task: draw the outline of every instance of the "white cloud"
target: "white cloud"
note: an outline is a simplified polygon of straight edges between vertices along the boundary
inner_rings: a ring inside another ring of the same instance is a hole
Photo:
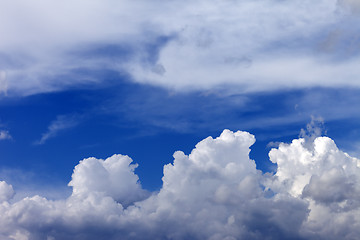
[[[270,160],[278,165],[278,169],[276,173],[272,187],[274,190],[287,192],[292,196],[306,200],[310,203],[309,207],[310,211],[308,219],[303,223],[302,230],[304,234],[318,239],[321,238],[336,239],[340,238],[347,239],[355,239],[359,232],[360,190],[359,186],[360,178],[360,160],[352,157],[338,149],[333,140],[327,137],[319,137],[314,140],[312,149],[308,148],[304,139],[293,140],[292,144],[284,144],[280,145],[279,149],[273,149],[270,153]]]
[[[93,158],[89,158],[82,161],[75,167],[71,182],[69,184],[73,189],[73,197],[87,198],[89,193],[97,192],[111,197],[116,201],[124,205],[127,205],[143,198],[146,196],[146,192],[140,187],[138,176],[134,174],[134,169],[138,166],[135,164],[131,164],[132,160],[127,156],[115,155],[103,161]]]
[[[12,137],[9,132],[10,131],[4,130],[0,130],[0,140],[5,140],[12,139]]]
[[[10,200],[14,195],[14,191],[12,186],[8,184],[4,181],[0,181],[0,203]]]
[[[1,2],[0,7],[0,28],[3,36],[0,46],[0,60],[7,75],[8,93],[25,95],[41,92],[61,90],[75,85],[100,83],[104,81],[102,77],[84,73],[81,69],[87,69],[92,71],[111,70],[130,73],[133,80],[143,83],[149,83],[179,90],[206,89],[221,85],[231,85],[241,92],[319,86],[329,87],[348,86],[360,87],[359,76],[358,26],[358,17],[345,9],[356,8],[357,4],[353,1],[320,0],[315,2],[307,0],[283,1],[249,1],[206,1],[202,0],[190,1],[121,1],[107,0],[99,2],[79,0],[75,3],[68,0],[50,4],[43,0],[36,0],[30,4],[23,0],[16,3]],[[120,47],[124,52],[111,51],[110,57],[100,50],[110,46]],[[159,39],[168,37],[168,42],[159,44]]]
[[[6,73],[5,71],[1,71],[0,69],[0,93],[4,93],[6,96],[7,92],[8,84],[6,77]]]
[[[48,127],[48,131],[43,134],[40,140],[35,142],[35,144],[44,144],[47,140],[56,136],[61,131],[74,127],[79,123],[79,119],[78,119],[74,116],[70,116],[60,115],[53,122],[52,121]]]
[[[165,239],[343,239],[356,239],[359,233],[360,217],[360,161],[339,150],[329,137],[306,138],[295,139],[291,144],[280,144],[279,148],[270,150],[270,160],[279,166],[275,174],[264,174],[256,169],[255,162],[249,158],[249,148],[255,141],[254,136],[246,132],[232,132],[226,129],[217,139],[207,138],[197,144],[195,149],[188,156],[179,151],[174,154],[174,162],[164,167],[163,185],[159,192],[155,192],[149,195],[142,188],[134,171],[137,166],[128,156],[115,155],[105,160],[91,158],[85,159],[76,166],[69,185],[73,187],[73,193],[68,199],[51,201],[39,196],[27,197],[21,200],[9,203],[13,193],[12,187],[4,182],[0,183],[0,195],[4,202],[0,204],[0,235],[2,239]],[[313,141],[312,148],[306,146],[306,141]]]

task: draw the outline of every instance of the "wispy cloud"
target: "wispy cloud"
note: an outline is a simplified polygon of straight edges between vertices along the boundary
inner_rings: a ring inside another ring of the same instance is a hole
[[[102,110],[109,114],[116,114],[143,125],[175,130],[181,132],[197,132],[210,129],[219,131],[225,126],[231,129],[241,129],[251,131],[255,129],[278,129],[272,133],[272,137],[286,131],[284,126],[297,125],[292,134],[297,136],[299,128],[308,122],[311,116],[321,116],[328,121],[333,121],[347,119],[360,119],[359,111],[360,93],[359,89],[336,89],[318,88],[303,90],[292,90],[250,94],[235,94],[224,90],[204,92],[192,92],[182,93],[176,92],[172,94],[161,88],[142,86],[131,90],[131,94],[127,94],[126,90],[119,90],[121,97],[108,98]]]
[[[4,130],[0,130],[0,140],[7,140],[12,139],[12,137],[9,132],[10,131]]]
[[[70,116],[66,115],[60,115],[52,122],[50,124],[47,131],[42,135],[41,139],[35,142],[35,144],[39,145],[43,144],[51,138],[52,138],[57,136],[59,132],[72,128],[79,124],[79,117],[74,115]]]
[[[161,86],[178,90],[208,89],[217,86],[230,85],[239,92],[260,91],[269,91],[282,88],[298,88],[318,86],[336,87],[341,86],[360,86],[357,79],[360,74],[359,65],[359,18],[353,16],[358,5],[353,0],[291,1],[216,1],[206,2],[202,0],[188,1],[167,1],[155,0],[159,4],[155,7],[153,2],[142,0],[136,2],[127,0],[122,1],[106,0],[92,3],[82,0],[75,2],[68,0],[50,4],[43,0],[37,0],[30,6],[26,0],[19,0],[16,5],[4,2],[0,3],[0,28],[4,30],[0,48],[0,60],[9,80],[8,94],[19,94],[24,95],[58,90],[85,83],[101,83],[103,78],[98,78],[80,70],[98,71],[109,70],[122,73],[129,73],[134,81]],[[110,55],[108,49],[123,49],[120,51],[111,51]],[[26,42],[21,36],[27,35]]]

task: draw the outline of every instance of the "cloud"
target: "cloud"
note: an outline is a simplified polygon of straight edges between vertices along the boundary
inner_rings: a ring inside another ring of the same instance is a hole
[[[142,189],[138,178],[134,172],[137,166],[128,156],[116,155],[106,159],[86,158],[75,167],[70,184],[73,189],[71,196],[66,199],[53,201],[39,196],[27,197],[18,201],[11,201],[13,193],[11,186],[4,182],[0,182],[0,191],[3,201],[0,206],[0,236],[4,239],[142,239],[328,239],[356,239],[359,233],[360,193],[360,160],[352,157],[338,149],[333,140],[327,137],[307,138],[294,139],[290,144],[281,143],[278,148],[272,149],[269,154],[271,161],[279,166],[275,174],[263,173],[256,169],[255,162],[249,158],[250,147],[255,141],[254,136],[246,132],[224,130],[220,136],[214,139],[209,137],[199,142],[188,156],[180,151],[174,153],[174,161],[164,167],[163,186],[158,192],[148,193]],[[306,147],[306,141],[313,141],[312,148]]]
[[[79,122],[79,120],[78,118],[74,116],[70,116],[60,115],[53,122],[52,121],[48,127],[48,131],[43,134],[40,140],[34,143],[40,145],[45,143],[48,139],[55,137],[61,131],[71,128],[75,127]]]
[[[127,74],[133,81],[179,90],[208,89],[220,86],[230,86],[239,92],[264,91],[287,88],[299,88],[319,86],[327,87],[352,86],[359,87],[359,77],[358,25],[359,19],[345,8],[356,8],[355,1],[322,0],[318,1],[249,1],[170,1],[157,0],[151,4],[147,1],[120,1],[108,0],[90,3],[80,0],[75,3],[68,0],[50,4],[43,0],[37,0],[31,4],[23,0],[13,4],[3,2],[0,6],[0,27],[3,37],[0,46],[0,62],[7,74],[8,94],[26,95],[59,90],[92,84],[100,87],[106,80],[106,71]]]
[[[359,220],[357,216],[359,213],[360,190],[358,186],[360,179],[360,160],[352,157],[338,149],[333,140],[327,137],[319,137],[314,140],[312,149],[309,149],[305,139],[296,139],[290,144],[283,144],[277,149],[272,149],[269,154],[271,162],[277,163],[278,167],[272,187],[274,190],[287,192],[291,195],[308,201],[310,210],[308,218],[303,224],[302,229],[303,233],[313,238],[320,239],[326,238],[333,239],[339,238],[350,239],[355,239],[359,232],[358,228],[359,224]]]
[[[86,198],[90,192],[91,193],[96,192],[104,194],[106,196],[111,196],[116,201],[123,205],[127,205],[143,198],[146,196],[146,191],[142,190],[140,185],[138,176],[133,173],[138,164],[131,164],[132,160],[128,156],[114,155],[104,161],[94,158],[89,158],[82,161],[75,167],[71,182],[69,184],[73,189],[73,197]]]
[[[4,130],[0,130],[0,140],[7,140],[12,139],[12,137],[9,132],[10,131]]]
[[[0,203],[10,200],[14,195],[15,192],[14,191],[12,186],[8,184],[4,181],[0,181]]]
[[[348,10],[354,13],[358,14],[360,11],[360,2],[357,0],[338,0],[339,4],[343,6]]]
[[[318,137],[322,136],[324,131],[324,121],[322,117],[317,117],[311,116],[311,122],[306,125],[306,131],[305,129],[301,129],[299,136],[305,139],[305,143],[307,144],[311,144],[307,147],[313,147],[312,144],[314,144],[314,140]]]
[[[5,71],[1,71],[0,69],[0,93],[2,93],[6,95],[7,94],[8,84],[6,77],[6,73]]]

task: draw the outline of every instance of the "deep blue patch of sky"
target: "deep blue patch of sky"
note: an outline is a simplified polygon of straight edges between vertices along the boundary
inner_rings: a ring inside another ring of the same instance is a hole
[[[248,131],[256,136],[257,141],[252,148],[250,156],[256,161],[258,168],[264,171],[273,171],[277,168],[268,161],[269,142],[288,142],[299,136],[300,129],[305,127],[312,115],[324,117],[327,135],[333,138],[340,147],[347,150],[356,150],[356,139],[360,140],[358,111],[360,103],[359,90],[314,88],[303,90],[292,90],[267,93],[245,94],[231,94],[219,91],[178,93],[155,87],[133,83],[109,71],[106,76],[111,80],[101,88],[89,88],[35,95],[22,98],[4,98],[0,104],[0,119],[3,129],[8,129],[14,140],[0,141],[0,164],[2,169],[14,169],[38,173],[30,180],[44,183],[61,182],[65,185],[70,179],[73,168],[81,159],[88,157],[106,158],[116,153],[129,155],[139,166],[136,171],[144,188],[151,190],[160,189],[163,165],[172,162],[172,155],[177,149],[189,154],[197,142],[208,136],[217,137],[223,129]],[[49,126],[60,117],[77,122],[70,127],[60,130],[41,144],[36,144],[47,131]],[[347,137],[351,135],[351,142]]]

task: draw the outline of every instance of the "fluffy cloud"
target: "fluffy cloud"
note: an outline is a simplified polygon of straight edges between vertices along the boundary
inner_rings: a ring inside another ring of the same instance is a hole
[[[237,86],[237,91],[244,92],[285,88],[321,86],[329,87],[338,86],[359,86],[358,19],[357,14],[353,14],[358,5],[356,1],[346,0],[321,0],[316,2],[307,0],[281,1],[274,0],[246,1],[207,1],[203,0],[189,1],[120,1],[108,0],[100,2],[79,0],[75,2],[67,0],[49,4],[46,0],[36,0],[31,3],[21,0],[16,3],[0,2],[0,29],[2,37],[0,49],[1,76],[6,74],[6,78],[0,77],[0,91],[24,95],[57,90],[85,84],[103,83],[105,76],[101,72],[110,70],[130,74],[132,79],[138,82],[154,84],[179,90],[198,89],[206,89],[218,86],[229,85]]]
[[[8,200],[12,198],[14,194],[14,190],[13,190],[12,186],[3,181],[0,181],[0,202],[8,201]]]
[[[86,198],[89,193],[100,193],[105,196],[109,196],[118,202],[124,205],[127,205],[145,197],[146,193],[140,186],[138,176],[134,174],[134,169],[138,166],[130,163],[133,161],[127,156],[115,155],[103,161],[93,158],[89,158],[82,161],[75,167],[71,182],[69,184],[73,189],[73,196],[75,197]]]
[[[278,149],[272,149],[269,154],[271,161],[278,164],[278,168],[273,181],[273,189],[280,191],[286,191],[292,196],[306,200],[310,203],[310,213],[308,218],[303,225],[303,232],[313,237],[318,238],[336,239],[340,238],[349,239],[356,239],[359,233],[360,187],[359,189],[360,175],[360,160],[352,157],[338,149],[333,140],[327,137],[318,137],[314,141],[311,147],[305,144],[305,139],[296,139],[290,144],[281,144]]]
[[[194,150],[188,156],[179,151],[174,154],[174,162],[164,167],[163,185],[159,192],[148,193],[142,188],[134,171],[137,166],[128,156],[116,155],[104,160],[92,158],[84,159],[75,167],[70,184],[74,191],[68,199],[51,201],[39,196],[28,197],[16,202],[10,200],[14,193],[12,186],[0,181],[0,235],[2,239],[187,239],[356,239],[359,233],[360,217],[360,161],[339,150],[329,137],[305,138],[296,139],[290,144],[281,143],[279,147],[270,151],[270,160],[279,166],[275,174],[263,173],[256,169],[255,162],[249,158],[250,147],[255,141],[254,136],[246,132],[232,132],[226,129],[217,139],[207,138],[197,144]],[[313,140],[313,144],[305,143]]]

